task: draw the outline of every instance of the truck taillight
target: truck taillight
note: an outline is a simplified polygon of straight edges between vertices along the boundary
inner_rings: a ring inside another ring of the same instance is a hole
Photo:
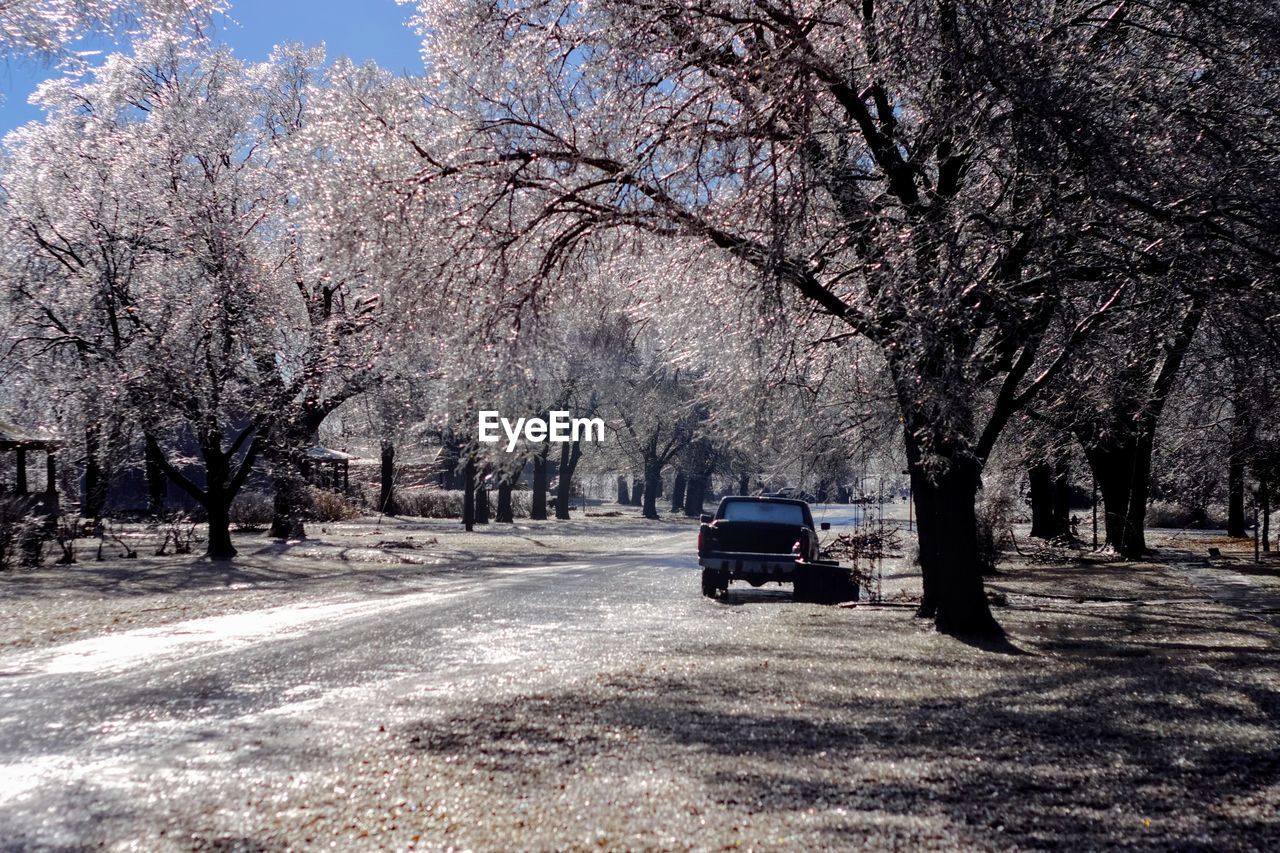
[[[792,550],[792,555],[798,558],[803,558],[803,545],[802,540],[798,539],[793,545]]]

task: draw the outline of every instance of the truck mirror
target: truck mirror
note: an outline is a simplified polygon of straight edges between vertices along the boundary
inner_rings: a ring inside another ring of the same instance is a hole
[[[821,522],[820,529],[825,532],[831,530],[831,524],[828,522]]]
[[[700,522],[703,524],[709,524],[713,522],[713,517],[709,514],[702,514],[700,517]]]

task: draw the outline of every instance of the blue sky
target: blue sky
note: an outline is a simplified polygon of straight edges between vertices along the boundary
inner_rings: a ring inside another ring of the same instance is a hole
[[[357,61],[374,60],[384,67],[398,73],[420,71],[419,40],[404,24],[412,8],[398,5],[391,0],[232,0],[231,20],[221,16],[213,28],[214,38],[231,46],[238,56],[253,61],[265,59],[274,45],[284,42],[326,43],[329,57],[346,56]],[[53,69],[29,62],[10,62],[0,65],[0,135],[23,123],[40,117],[39,111],[27,104],[27,98],[39,82],[57,74]],[[110,42],[84,46],[93,49],[110,49]]]

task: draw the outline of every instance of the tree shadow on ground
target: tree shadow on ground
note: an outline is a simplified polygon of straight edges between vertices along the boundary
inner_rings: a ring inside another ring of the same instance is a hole
[[[863,832],[891,845],[1105,848],[1134,845],[1166,848],[1276,849],[1280,842],[1280,699],[1275,632],[1243,630],[1241,642],[1217,645],[1167,640],[1178,631],[1203,631],[1206,624],[1144,613],[1142,626],[1108,613],[1087,638],[1050,636],[1026,640],[1028,655],[990,656],[938,636],[907,638],[899,652],[868,642],[844,626],[801,626],[800,645],[813,653],[784,655],[764,646],[714,645],[690,652],[691,675],[630,672],[589,687],[472,707],[458,717],[417,724],[404,733],[405,746],[418,754],[475,768],[479,778],[495,779],[494,798],[576,780],[586,767],[596,776],[624,775],[637,761],[701,783],[710,807],[738,820],[767,813],[800,833],[805,845],[854,844]]]

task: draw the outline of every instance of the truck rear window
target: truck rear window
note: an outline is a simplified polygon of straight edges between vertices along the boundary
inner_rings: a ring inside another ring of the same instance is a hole
[[[804,522],[803,509],[800,505],[754,501],[735,501],[724,504],[723,510],[723,520],[757,522],[803,526]]]

